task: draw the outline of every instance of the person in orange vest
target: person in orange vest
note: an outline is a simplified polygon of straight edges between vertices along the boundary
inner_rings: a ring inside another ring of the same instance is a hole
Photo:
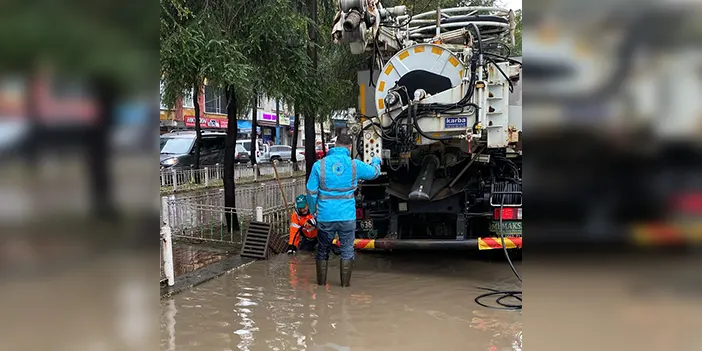
[[[290,232],[287,253],[292,254],[296,253],[298,249],[305,251],[313,251],[317,244],[317,236],[316,219],[310,212],[307,203],[306,195],[299,195],[296,199],[295,204],[296,208],[291,217],[290,222]],[[338,255],[340,246],[338,244],[332,247],[332,252]]]
[[[290,222],[290,230],[287,254],[292,254],[296,253],[298,249],[305,251],[313,251],[317,244],[317,234],[316,221],[314,217],[310,212],[307,205],[307,200],[305,195],[299,195],[296,199],[295,204],[296,208],[291,217]]]

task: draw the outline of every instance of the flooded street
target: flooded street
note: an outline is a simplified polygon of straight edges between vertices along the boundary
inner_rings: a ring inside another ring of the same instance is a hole
[[[327,287],[316,286],[314,257],[307,254],[291,257],[284,255],[274,257],[269,261],[260,261],[198,286],[161,302],[161,349],[166,350],[340,350],[351,351],[374,350],[486,350],[490,351],[521,350],[521,312],[487,309],[476,304],[473,299],[484,291],[477,287],[510,290],[519,290],[518,280],[514,277],[505,261],[488,262],[443,254],[396,254],[358,253],[350,288],[339,288],[339,256],[331,257]],[[483,302],[493,306],[494,297]]]

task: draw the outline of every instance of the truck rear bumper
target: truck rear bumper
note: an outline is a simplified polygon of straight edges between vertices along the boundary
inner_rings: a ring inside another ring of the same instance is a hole
[[[500,237],[488,237],[463,240],[422,240],[412,239],[408,240],[388,239],[354,239],[354,248],[358,250],[481,250],[502,249],[502,242]],[[522,249],[522,237],[505,237],[505,245],[507,249]],[[332,243],[337,244],[336,238]]]

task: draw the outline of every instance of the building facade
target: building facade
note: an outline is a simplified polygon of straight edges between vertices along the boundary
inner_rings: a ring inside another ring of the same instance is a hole
[[[298,147],[304,147],[305,137],[304,133],[305,127],[304,120],[302,120],[300,124],[300,130],[298,134],[298,144],[297,142]],[[330,128],[330,123],[323,123],[324,131],[325,142],[331,141],[331,134],[332,128]],[[322,127],[319,123],[315,123],[315,142],[321,142],[322,138]]]
[[[271,144],[286,145],[292,145],[292,123],[294,119],[291,115],[292,107],[283,101],[278,102],[279,114],[276,116],[276,101],[260,93],[256,109],[247,111],[237,120],[238,132],[237,139],[251,138],[254,115],[256,119],[258,137]],[[201,110],[199,115],[201,128],[212,129],[226,129],[228,125],[226,111],[227,103],[223,89],[208,85],[206,81],[201,88],[198,100]],[[191,93],[178,99],[174,107],[164,106],[162,101],[160,108],[160,122],[162,129],[177,128],[195,128],[195,115],[192,91]]]
[[[331,125],[332,129],[331,132],[333,136],[337,136],[343,134],[348,134],[348,122],[352,120],[356,113],[356,108],[350,108],[350,109],[339,111],[333,114],[331,120]]]

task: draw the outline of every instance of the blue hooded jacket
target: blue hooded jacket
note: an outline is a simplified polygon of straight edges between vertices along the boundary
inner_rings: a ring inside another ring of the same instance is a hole
[[[315,162],[307,183],[308,203],[311,212],[317,212],[317,222],[356,221],[356,206],[354,194],[358,184],[358,180],[373,180],[379,176],[381,160],[374,157],[371,166],[358,159],[351,159],[349,150],[342,147],[334,147],[328,152],[326,157]]]

